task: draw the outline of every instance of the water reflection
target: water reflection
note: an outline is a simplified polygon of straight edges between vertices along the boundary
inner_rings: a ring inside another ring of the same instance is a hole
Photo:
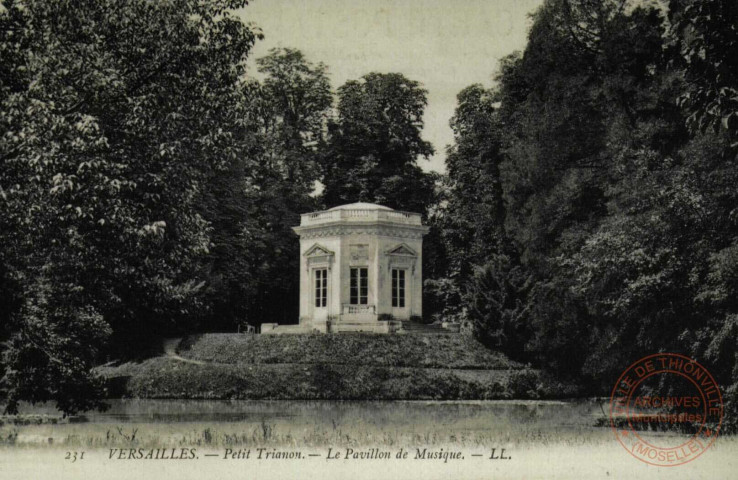
[[[109,401],[110,409],[105,412],[92,412],[69,418],[70,423],[172,423],[205,422],[288,423],[295,426],[370,424],[380,427],[384,426],[411,427],[415,425],[452,425],[456,428],[475,430],[507,424],[533,424],[558,428],[570,426],[575,427],[592,426],[598,418],[602,416],[604,400],[551,401],[480,401],[458,402],[396,401],[389,402],[375,401],[366,402],[348,401],[255,401],[239,400],[229,401],[124,399]],[[42,415],[58,415],[52,404],[22,407],[24,413]]]

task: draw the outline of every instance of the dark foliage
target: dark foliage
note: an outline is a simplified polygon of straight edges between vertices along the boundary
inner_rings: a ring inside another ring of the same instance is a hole
[[[433,153],[432,145],[421,138],[423,112],[427,103],[426,92],[419,83],[396,73],[383,74],[370,73],[357,80],[348,82],[338,89],[337,119],[329,124],[329,134],[326,149],[323,155],[324,183],[323,201],[327,207],[360,201],[377,203],[396,209],[426,214],[428,209],[434,202],[434,176],[423,172],[417,164],[418,157],[427,157]]]
[[[3,383],[11,412],[20,400],[53,400],[68,413],[98,405],[104,393],[90,368],[107,356],[141,350],[153,336],[191,329],[193,321],[207,309],[202,297],[206,259],[210,249],[209,226],[197,210],[209,178],[235,161],[247,156],[248,130],[241,120],[245,104],[240,84],[246,57],[257,36],[228,10],[244,6],[246,2],[229,0],[150,2],[145,0],[48,2],[32,0],[8,0],[0,13],[0,132],[0,259],[4,299],[10,298],[8,321],[11,337],[3,351]]]
[[[723,386],[730,408],[735,409],[738,368],[736,353],[736,220],[736,90],[736,3],[728,0],[672,1],[665,10],[619,0],[548,0],[536,13],[525,51],[506,58],[501,64],[497,87],[488,92],[472,86],[460,95],[457,118],[467,111],[471,92],[477,105],[484,96],[494,99],[469,130],[457,129],[456,143],[449,155],[449,183],[466,187],[450,189],[449,209],[458,213],[443,225],[447,247],[466,254],[465,263],[481,266],[470,282],[460,266],[449,268],[447,277],[435,282],[450,282],[457,290],[458,310],[469,316],[479,338],[507,349],[516,358],[530,360],[562,377],[572,378],[603,394],[621,370],[638,358],[661,350],[684,353],[707,365]],[[516,290],[516,270],[531,276],[530,289]],[[492,202],[485,202],[473,180],[484,176]],[[466,240],[489,248],[470,255],[460,246]],[[469,214],[456,205],[484,206]],[[493,150],[488,161],[474,160]],[[510,330],[510,317],[520,330]]]

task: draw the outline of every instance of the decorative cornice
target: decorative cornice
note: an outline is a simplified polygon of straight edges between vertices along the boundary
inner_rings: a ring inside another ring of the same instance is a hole
[[[301,238],[316,238],[357,234],[381,235],[388,236],[417,239],[421,238],[429,232],[429,227],[420,225],[405,225],[377,223],[372,224],[360,223],[355,223],[335,222],[331,224],[324,224],[317,226],[305,226],[293,227],[293,229]]]
[[[427,232],[427,230],[402,228],[370,227],[335,226],[330,228],[307,229],[296,233],[302,238],[309,239],[326,237],[341,236],[356,234],[375,235],[414,239],[421,239]]]

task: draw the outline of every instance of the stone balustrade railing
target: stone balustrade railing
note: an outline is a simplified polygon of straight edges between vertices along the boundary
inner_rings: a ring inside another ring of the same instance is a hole
[[[373,314],[376,312],[375,305],[361,305],[347,304],[343,304],[343,314]]]
[[[362,222],[385,221],[409,225],[421,225],[421,214],[398,211],[382,210],[352,209],[330,211],[316,212],[301,215],[301,226],[317,225],[341,220]]]

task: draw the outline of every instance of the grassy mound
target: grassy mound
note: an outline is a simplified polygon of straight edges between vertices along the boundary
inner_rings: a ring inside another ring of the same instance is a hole
[[[119,394],[126,397],[145,398],[211,399],[266,399],[407,400],[496,399],[510,397],[506,388],[509,372],[502,370],[466,370],[360,366],[331,364],[269,364],[253,365],[193,364],[159,356],[140,363],[130,363],[114,368],[100,369],[105,376],[118,379]]]
[[[343,335],[288,335],[282,336],[219,334],[192,336],[181,342],[175,354],[114,366],[99,367],[98,371],[108,378],[113,396],[144,398],[216,399],[442,400],[528,398],[538,382],[538,373],[509,360],[504,355],[490,351],[474,340],[460,335],[378,335],[357,333]]]
[[[274,364],[278,363],[325,364],[395,367],[458,369],[508,369],[521,367],[503,355],[489,350],[472,338],[457,334],[413,335],[387,335],[358,333],[354,334],[326,335],[319,334],[305,335],[255,335],[209,334],[188,337],[180,345],[178,351],[182,357],[201,361],[228,364]]]

